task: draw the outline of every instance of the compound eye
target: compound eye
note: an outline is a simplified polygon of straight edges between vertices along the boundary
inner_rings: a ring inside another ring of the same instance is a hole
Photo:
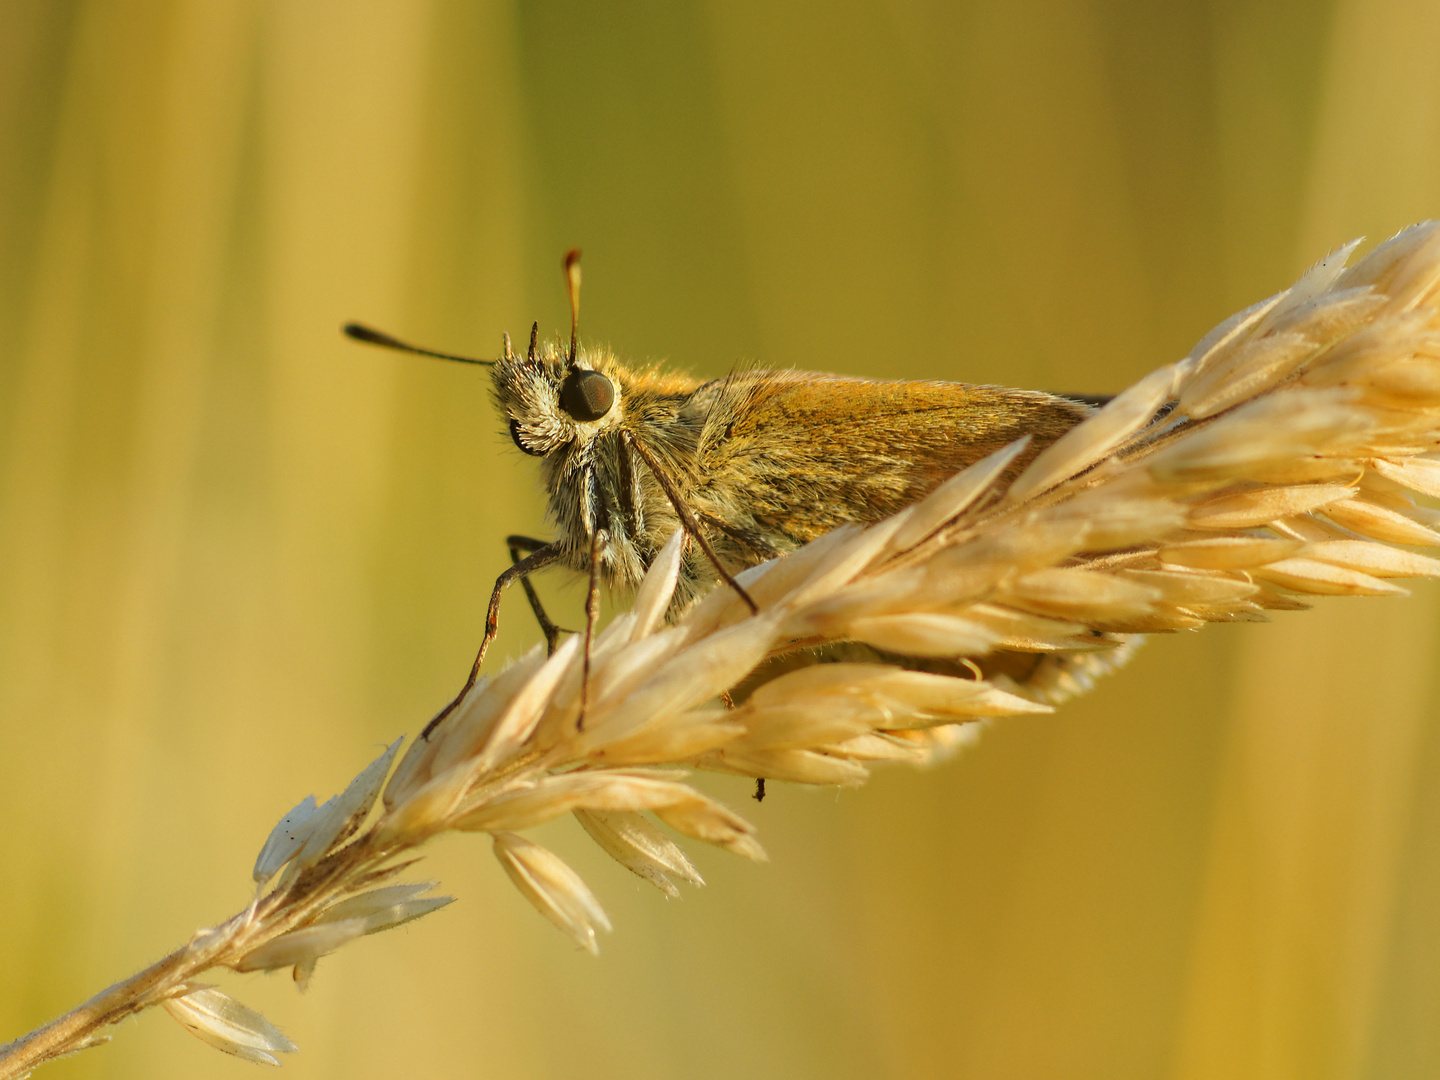
[[[610,380],[598,371],[581,369],[574,369],[566,378],[560,392],[559,405],[572,419],[582,422],[590,422],[600,419],[608,413],[613,405],[615,396],[614,387]]]
[[[530,448],[521,440],[519,424],[516,420],[511,419],[509,425],[509,430],[512,440],[515,444],[523,453],[533,456],[545,456],[544,452]]]

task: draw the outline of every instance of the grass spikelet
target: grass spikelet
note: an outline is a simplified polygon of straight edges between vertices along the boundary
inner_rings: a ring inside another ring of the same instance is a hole
[[[163,1006],[180,1024],[203,1041],[225,1052],[257,1064],[280,1065],[274,1053],[293,1053],[299,1048],[258,1013],[242,1005],[215,988],[205,987],[166,1001]]]
[[[503,832],[494,835],[494,852],[515,885],[540,913],[582,948],[592,953],[598,953],[597,931],[611,929],[609,920],[596,898],[578,875],[552,852],[516,834]]]
[[[1406,549],[1440,543],[1440,514],[1415,504],[1414,495],[1440,496],[1440,229],[1431,223],[1405,231],[1346,270],[1353,244],[1322,260],[1296,286],[1220,324],[1182,361],[1157,371],[1071,430],[1003,487],[1022,440],[949,479],[916,505],[869,529],[845,528],[739,576],[759,612],[722,587],[677,615],[672,602],[684,539],[672,537],[637,593],[634,613],[618,617],[593,640],[588,684],[582,686],[583,642],[574,635],[547,658],[542,646],[468,690],[458,706],[413,743],[388,780],[398,742],[331,801],[302,800],[272,830],[254,864],[257,893],[239,913],[57,1021],[0,1050],[0,1080],[99,1040],[116,1021],[157,1004],[205,1040],[254,1061],[294,1048],[258,1014],[193,980],[217,966],[241,970],[293,966],[302,985],[324,953],[444,906],[425,884],[396,881],[428,838],[449,831],[488,833],[504,870],[534,906],[582,948],[593,952],[609,922],[591,889],[555,854],[519,832],[568,814],[614,860],[671,896],[702,879],[671,832],[757,860],[765,855],[746,819],[690,785],[687,771],[701,769],[805,784],[858,785],[877,763],[937,761],[972,740],[988,717],[1047,711],[1124,664],[1145,633],[1267,618],[1272,610],[1304,610],[1311,595],[1395,595],[1399,578],[1440,576],[1440,560]]]
[[[681,848],[641,815],[629,812],[609,813],[592,810],[577,810],[575,816],[584,829],[603,850],[623,866],[672,897],[680,897],[680,891],[671,879],[671,875],[696,886],[704,885],[703,879]]]
[[[1174,393],[1178,374],[1177,365],[1171,365],[1154,372],[1118,395],[1087,423],[1078,426],[1042,451],[1005,495],[1008,502],[1019,503],[1058,482],[1080,472],[1106,457],[1144,426],[1152,421]]]

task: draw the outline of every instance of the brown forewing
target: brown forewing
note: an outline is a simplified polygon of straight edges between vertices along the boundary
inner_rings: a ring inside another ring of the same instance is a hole
[[[696,450],[692,497],[701,516],[741,547],[749,544],[754,554],[740,561],[753,563],[806,542],[844,523],[873,523],[916,501],[954,473],[1027,434],[1031,445],[1012,468],[1017,469],[1091,412],[1086,405],[1044,393],[937,381],[886,382],[804,372],[741,372],[702,387],[691,396],[691,407],[705,415]]]

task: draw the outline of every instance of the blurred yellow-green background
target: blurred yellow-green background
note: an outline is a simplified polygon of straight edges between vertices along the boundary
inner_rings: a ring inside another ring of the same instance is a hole
[[[533,463],[514,452],[490,409],[483,371],[384,353],[342,341],[338,324],[357,317],[434,346],[494,356],[503,332],[566,328],[560,252],[585,248],[584,332],[635,359],[666,358],[708,377],[745,363],[1109,392],[1182,353],[1223,316],[1283,286],[1330,247],[1440,213],[1440,8],[1431,0],[1113,0],[531,3],[373,0],[7,0],[0,9],[0,1040],[21,1034],[244,905],[254,852],[277,817],[307,792],[328,796],[393,737],[423,724],[464,677],[508,531],[544,531]],[[696,851],[710,886],[672,903],[605,860],[572,825],[540,833],[588,877],[617,924],[598,961],[576,951],[514,892],[482,842],[437,842],[425,866],[461,903],[326,959],[304,998],[280,977],[222,981],[302,1044],[288,1075],[338,1077],[1411,1077],[1440,1075],[1440,709],[1433,673],[1440,591],[1423,586],[1408,600],[1336,601],[1265,627],[1224,627],[1151,642],[1129,669],[1052,718],[1009,720],[954,764],[837,794],[779,787],[758,807],[740,782],[711,784],[760,823],[771,866]],[[113,1045],[46,1068],[44,1077],[251,1076],[156,1013],[123,1025]],[[534,631],[517,596],[495,655],[526,646]],[[548,593],[572,613],[578,593],[557,580]]]

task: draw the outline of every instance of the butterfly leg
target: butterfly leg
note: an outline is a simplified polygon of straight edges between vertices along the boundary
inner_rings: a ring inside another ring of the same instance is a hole
[[[485,656],[498,631],[498,621],[500,602],[506,588],[516,580],[526,581],[528,575],[555,563],[562,557],[562,551],[558,544],[542,545],[526,557],[514,563],[497,578],[488,606],[484,635],[465,685],[452,701],[446,706],[426,725],[421,734],[421,738],[427,738],[437,725],[456,708],[476,683]]]
[[[588,691],[590,676],[591,648],[599,617],[600,571],[602,550],[609,537],[604,529],[596,529],[591,538],[588,587],[585,607],[586,613],[586,622],[580,704],[579,714],[577,718],[577,730],[583,730],[586,710],[588,703]]]
[[[671,504],[685,529],[688,536],[696,541],[722,580],[739,596],[754,615],[759,613],[758,607],[750,596],[721,562],[706,538],[697,520],[682,498],[671,479],[651,452],[632,433],[621,431],[626,443],[645,464],[650,471]]]
[[[547,641],[547,653],[553,655],[558,643],[558,638],[565,631],[550,619],[528,575],[520,577],[520,582],[536,620]],[[520,535],[507,536],[506,541],[513,564],[519,564],[522,552],[534,553],[550,546],[548,542]]]

